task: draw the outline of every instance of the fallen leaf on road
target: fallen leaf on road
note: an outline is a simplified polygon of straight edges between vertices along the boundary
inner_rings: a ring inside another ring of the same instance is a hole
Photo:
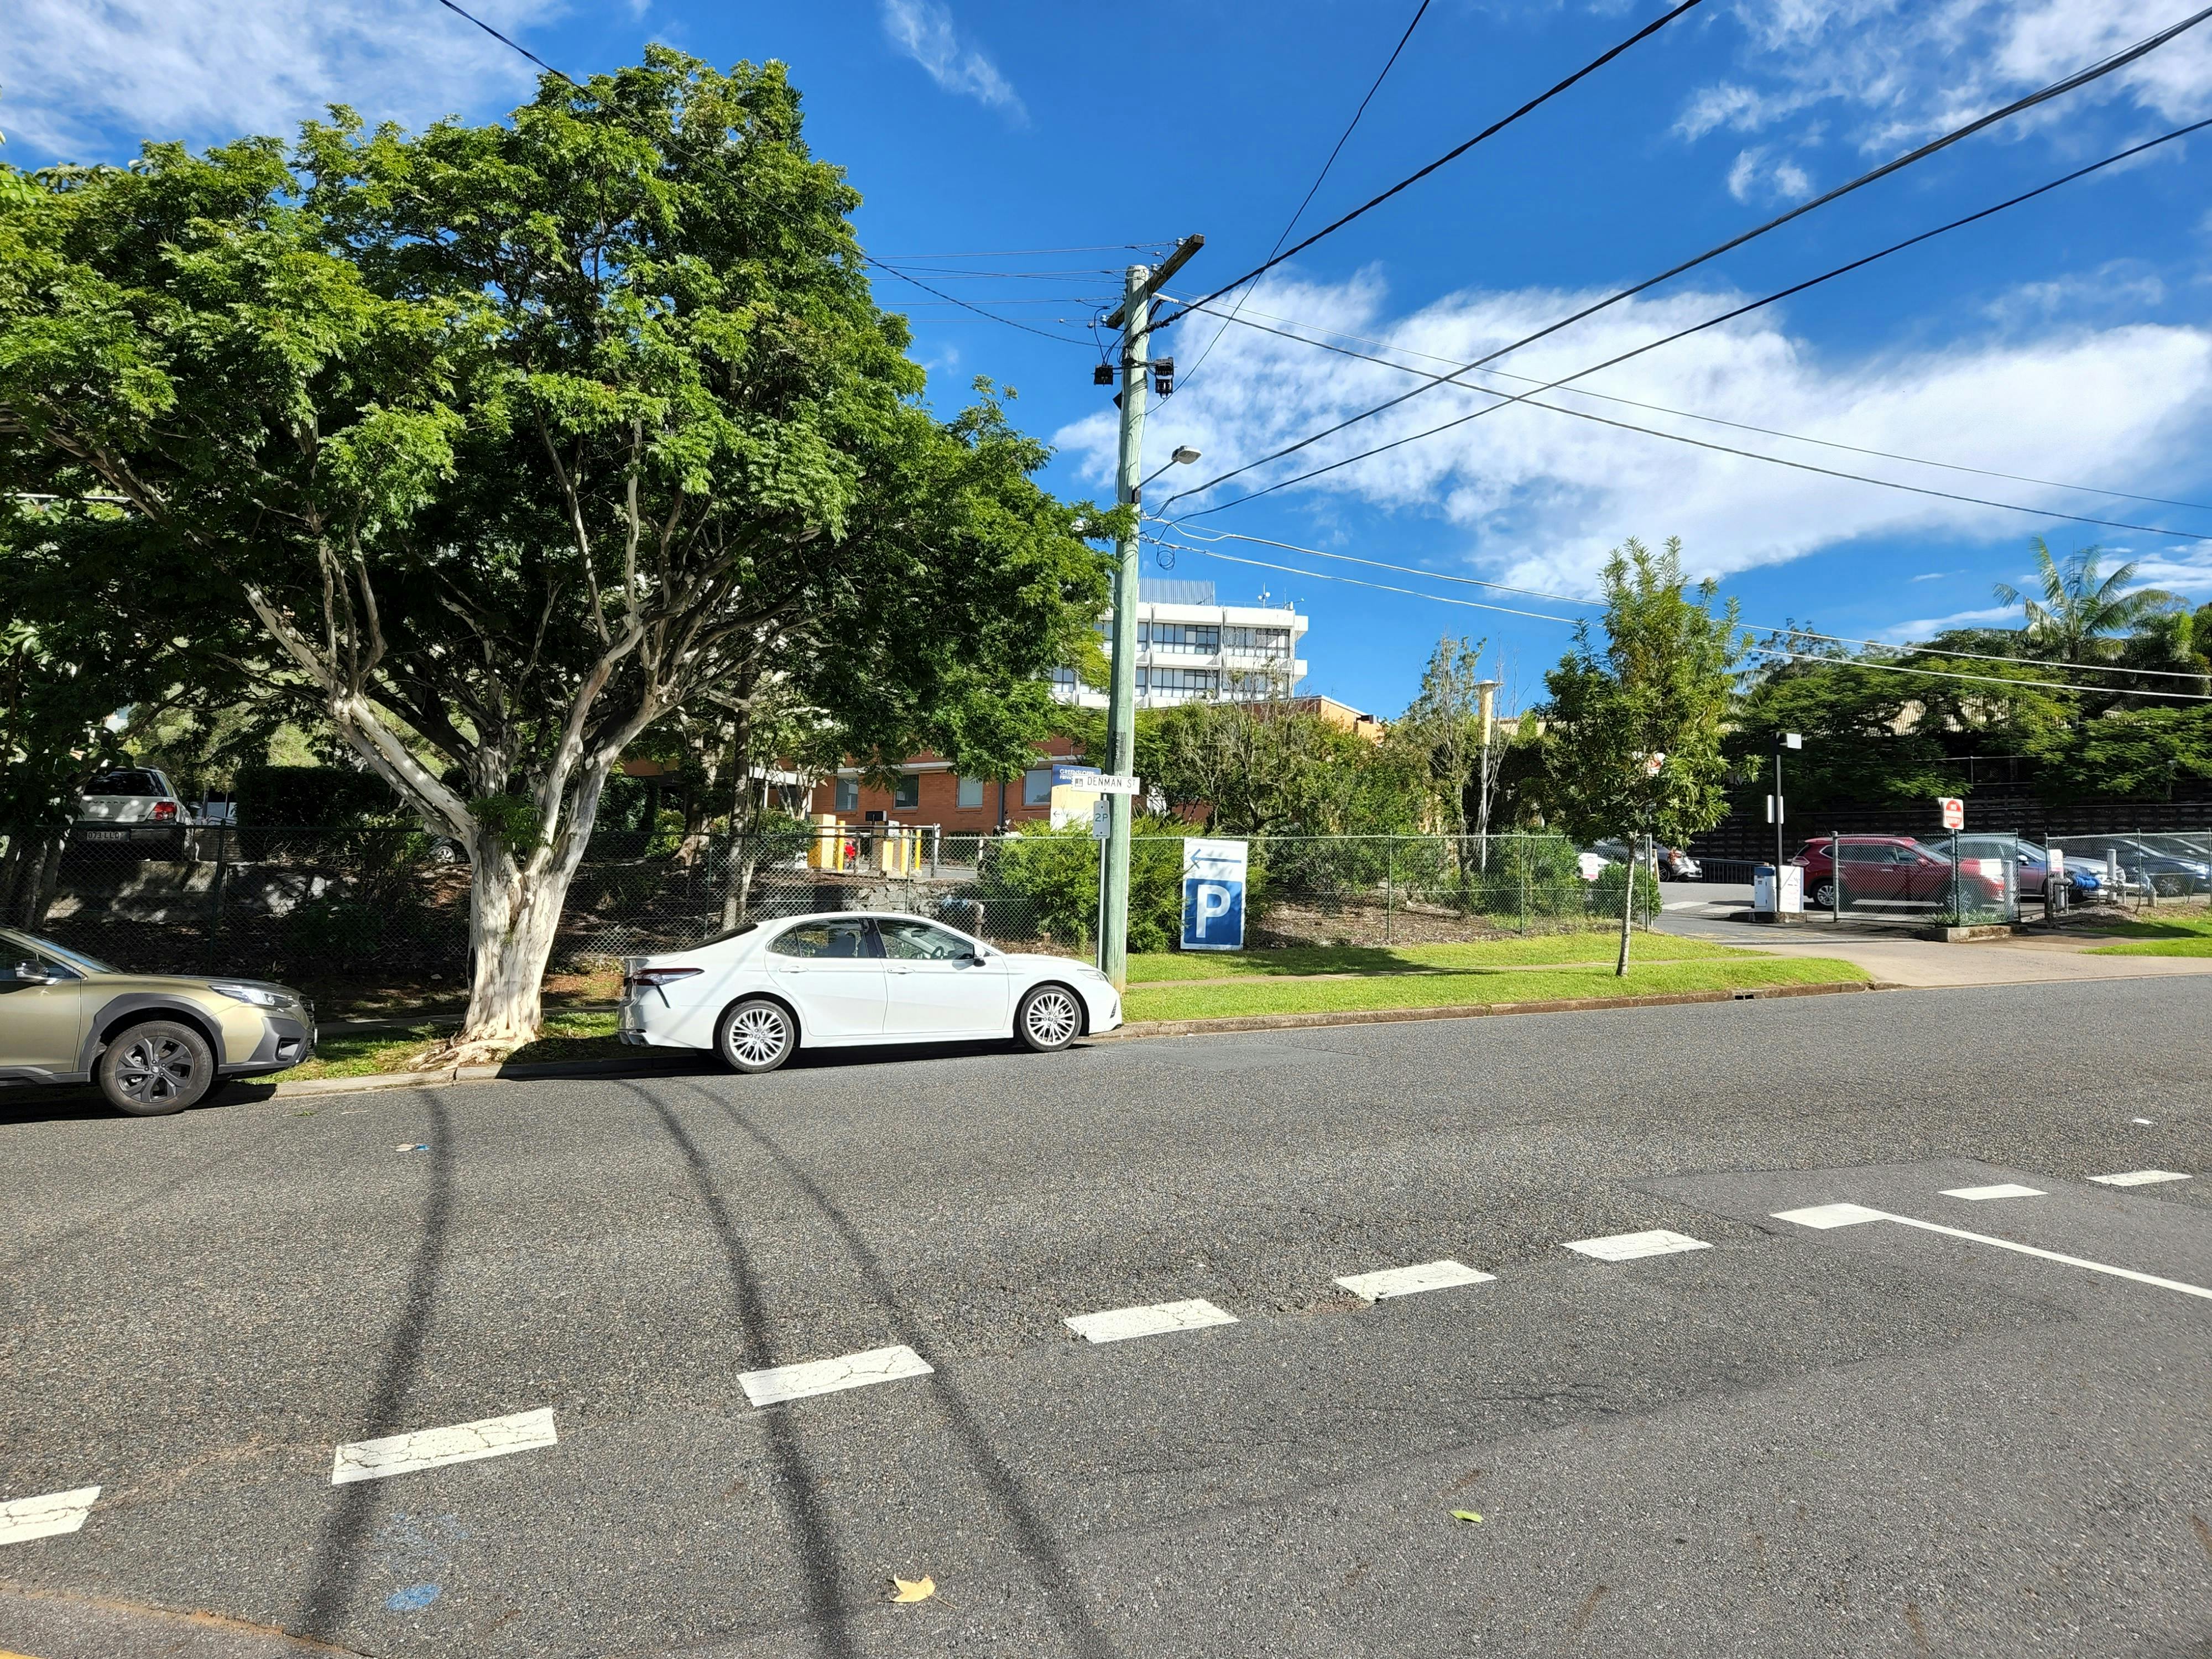
[[[890,1601],[900,1603],[918,1602],[933,1597],[936,1591],[933,1577],[927,1576],[916,1580],[906,1580],[894,1576],[891,1580],[895,1588]]]
[[[1450,1512],[1454,1519],[1470,1523],[1480,1523],[1483,1519],[1481,1515],[1474,1511],[1465,1510],[1455,1510]]]

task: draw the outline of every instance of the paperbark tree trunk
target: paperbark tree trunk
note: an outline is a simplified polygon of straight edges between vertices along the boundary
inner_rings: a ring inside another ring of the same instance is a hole
[[[519,860],[495,828],[477,823],[471,832],[471,1003],[451,1051],[438,1051],[435,1064],[473,1064],[501,1060],[514,1048],[536,1038],[543,1019],[542,987],[571,884],[592,830],[611,759],[582,768],[552,843],[531,849]]]

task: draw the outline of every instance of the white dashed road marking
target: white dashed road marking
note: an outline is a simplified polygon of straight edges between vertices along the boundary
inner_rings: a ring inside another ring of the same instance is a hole
[[[2156,1170],[2145,1170],[2115,1174],[2088,1176],[2091,1182],[2114,1187],[2129,1187],[2191,1179],[2190,1175]]]
[[[1472,1269],[1453,1259],[1341,1277],[1333,1282],[1370,1303],[1419,1292],[1495,1280],[1494,1275]]]
[[[823,1360],[764,1370],[741,1375],[739,1381],[750,1401],[757,1407],[933,1373],[933,1368],[909,1346],[902,1345]]]
[[[337,1446],[334,1456],[331,1485],[378,1479],[537,1449],[557,1443],[553,1410],[548,1408]]]
[[[1665,1229],[1567,1243],[1563,1247],[1607,1261],[1620,1261],[1661,1255],[1712,1248],[1706,1243]]]
[[[1237,1322],[1236,1316],[1200,1298],[1186,1301],[1118,1310],[1066,1317],[1063,1322],[1076,1333],[1094,1344]]]
[[[1813,1228],[1824,1229],[1885,1220],[1910,1227],[1997,1248],[2211,1300],[2212,1289],[2069,1255],[2008,1240],[1846,1203],[1838,1203],[1774,1213],[1771,1218]]]
[[[2000,1183],[1990,1185],[1943,1190],[1942,1195],[1969,1200],[1978,1201],[2002,1199],[2047,1195],[2044,1191],[2016,1183]]]
[[[0,1504],[0,1544],[18,1542],[41,1537],[76,1532],[83,1525],[91,1507],[102,1489],[98,1485],[82,1488],[15,1500]]]

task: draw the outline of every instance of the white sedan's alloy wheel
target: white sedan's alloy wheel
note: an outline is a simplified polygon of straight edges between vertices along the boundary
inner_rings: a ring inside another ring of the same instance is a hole
[[[796,1029],[790,1013],[778,1003],[757,997],[738,1002],[722,1019],[717,1046],[726,1063],[738,1073],[757,1073],[772,1071],[783,1064],[796,1046]]]
[[[1054,983],[1034,988],[1023,1000],[1017,1020],[1018,1034],[1028,1047],[1038,1052],[1054,1052],[1067,1047],[1081,1028],[1081,1012],[1071,990]]]

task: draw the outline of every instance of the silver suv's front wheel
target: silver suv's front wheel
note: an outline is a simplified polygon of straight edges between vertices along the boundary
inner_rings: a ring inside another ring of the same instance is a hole
[[[791,1012],[780,1004],[764,998],[753,998],[738,1001],[723,1016],[717,1032],[717,1049],[726,1066],[743,1074],[771,1072],[784,1064],[797,1046],[798,1030]]]
[[[1065,1048],[1082,1030],[1082,1010],[1074,992],[1059,984],[1044,984],[1033,988],[1023,998],[1016,1017],[1017,1036],[1031,1049],[1037,1052],[1055,1052]]]

